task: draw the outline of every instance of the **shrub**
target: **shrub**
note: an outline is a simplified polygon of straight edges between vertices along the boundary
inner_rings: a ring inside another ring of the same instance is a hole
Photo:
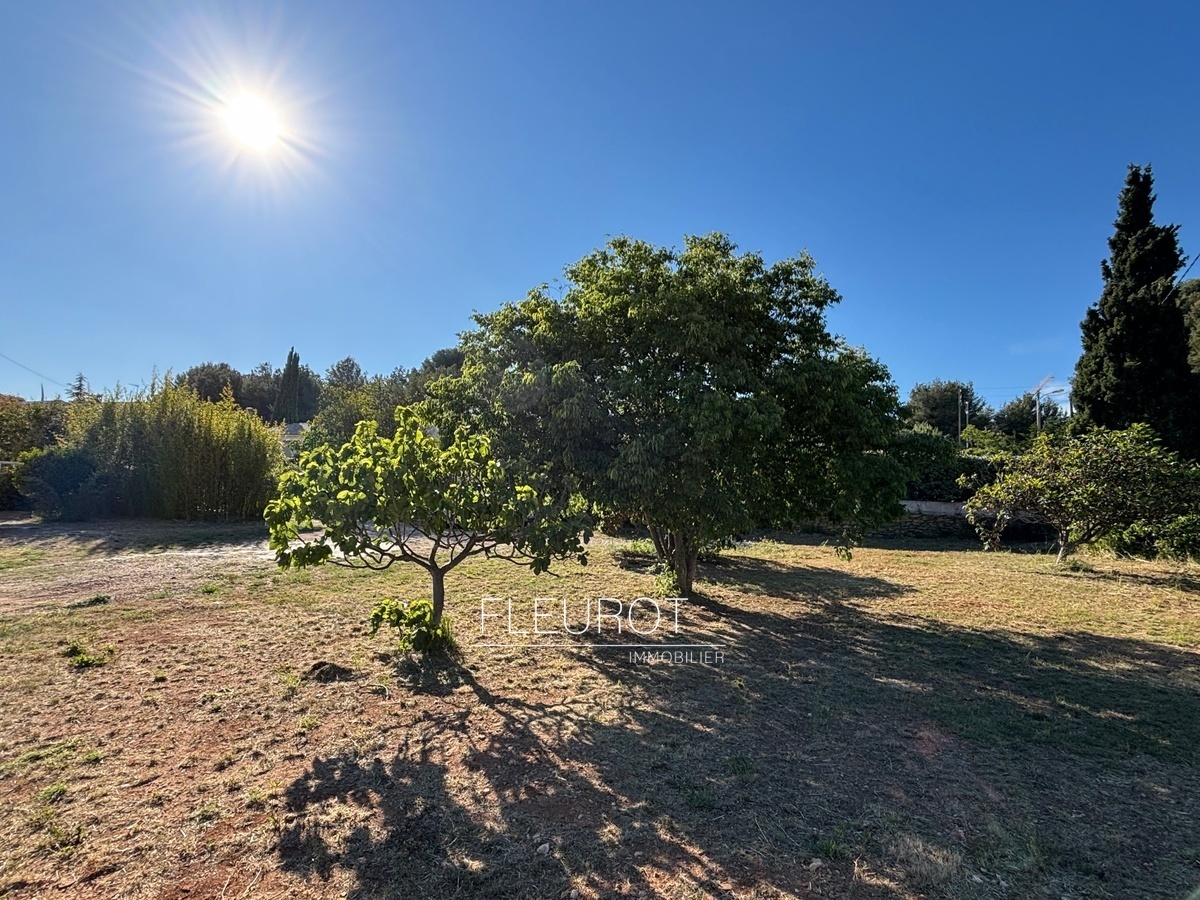
[[[96,465],[90,454],[83,449],[63,446],[29,450],[19,458],[18,477],[22,492],[30,502],[34,511],[45,518],[64,518],[73,519],[86,517],[84,494],[84,487],[96,475]]]
[[[1192,513],[1161,522],[1138,521],[1126,528],[1112,532],[1103,543],[1112,550],[1123,555],[1185,559],[1200,557],[1200,515]]]
[[[454,650],[456,645],[449,617],[444,616],[434,625],[434,603],[428,599],[418,599],[407,603],[392,599],[385,599],[377,605],[371,616],[371,634],[375,635],[382,626],[388,626],[396,629],[399,635],[399,646],[402,650],[423,653]]]
[[[1044,434],[1035,439],[1029,451],[1013,461],[993,484],[981,488],[968,502],[968,513],[988,547],[996,547],[1007,522],[1020,513],[1052,526],[1057,536],[1060,564],[1076,546],[1093,542],[1146,521],[1160,527],[1200,510],[1200,468],[1161,446],[1153,431],[1142,423],[1123,431],[1097,430],[1078,436]],[[1186,542],[1189,528],[1183,524],[1176,532],[1176,541]],[[984,519],[995,519],[985,526]]]
[[[192,388],[168,383],[131,396],[115,394],[98,401],[71,405],[65,445],[25,454],[19,474],[23,491],[31,498],[35,511],[46,517],[88,518],[103,515],[213,520],[259,518],[274,490],[283,455],[277,435],[252,412],[239,408],[228,390],[217,403],[202,400]]]

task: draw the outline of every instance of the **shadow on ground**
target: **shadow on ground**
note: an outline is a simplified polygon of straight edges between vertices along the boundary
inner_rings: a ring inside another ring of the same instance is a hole
[[[25,544],[43,541],[74,547],[89,555],[109,555],[127,551],[144,552],[214,549],[266,549],[267,531],[264,522],[223,522],[205,523],[159,520],[128,520],[76,522],[43,522],[28,518],[14,518],[0,522],[0,543],[11,541]]]
[[[282,867],[320,879],[339,869],[353,873],[356,898],[445,897],[581,897],[810,896],[810,887],[838,897],[1182,896],[1200,880],[1200,823],[1191,815],[1200,780],[1200,668],[1196,653],[1146,642],[1072,633],[1051,637],[961,628],[889,613],[887,601],[909,590],[903,585],[828,569],[738,558],[707,568],[686,620],[688,641],[725,644],[722,661],[642,664],[623,651],[597,646],[501,658],[468,644],[463,659],[397,673],[426,702],[394,731],[387,752],[368,759],[349,754],[316,761],[285,793],[292,819],[278,843]]]

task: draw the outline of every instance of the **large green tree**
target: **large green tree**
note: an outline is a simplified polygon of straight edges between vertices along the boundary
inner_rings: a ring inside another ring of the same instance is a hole
[[[1188,363],[1188,337],[1182,310],[1172,295],[1173,279],[1185,261],[1177,240],[1178,225],[1156,225],[1153,215],[1154,194],[1151,168],[1131,165],[1120,198],[1114,234],[1109,240],[1110,257],[1101,264],[1104,287],[1099,301],[1088,310],[1082,325],[1083,352],[1076,366],[1072,395],[1081,424],[1123,429],[1136,422],[1149,422],[1169,446],[1193,456],[1200,452],[1196,380]]]
[[[917,384],[912,388],[906,408],[913,423],[929,425],[947,436],[958,438],[961,429],[969,425],[984,428],[988,426],[992,412],[983,399],[977,396],[971,382],[935,380],[931,382]]]
[[[828,334],[824,311],[840,299],[807,254],[768,265],[758,253],[740,253],[725,235],[687,237],[682,251],[620,236],[566,269],[567,284],[561,296],[539,287],[521,301],[475,318],[479,328],[463,335],[462,376],[439,380],[430,387],[446,421],[477,420],[495,437],[502,457],[520,458],[557,476],[613,519],[630,519],[648,528],[661,561],[675,573],[681,593],[691,591],[699,550],[750,529],[823,519],[858,529],[895,517],[905,485],[906,467],[887,453],[901,421],[897,392],[882,364]]]

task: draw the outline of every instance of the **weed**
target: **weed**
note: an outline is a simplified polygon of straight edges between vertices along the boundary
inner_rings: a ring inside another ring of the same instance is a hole
[[[71,640],[63,651],[64,656],[68,658],[70,664],[73,668],[82,669],[102,666],[108,663],[115,654],[115,648],[107,647],[99,653],[91,653],[85,645],[76,640]]]
[[[110,595],[96,595],[89,599],[73,602],[66,605],[67,609],[79,609],[86,608],[108,604],[111,600]]]
[[[56,782],[35,793],[35,799],[43,803],[49,804],[53,804],[59,801],[66,795],[67,787],[65,783],[61,782]]]
[[[654,596],[661,598],[675,597],[679,596],[679,583],[675,572],[669,568],[662,568],[654,577],[652,589]]]
[[[46,762],[50,768],[61,768],[67,764],[68,757],[74,752],[78,742],[75,738],[35,748],[28,751],[8,762],[0,764],[0,774],[7,774],[37,762]]]
[[[221,816],[221,811],[219,805],[214,801],[206,801],[194,810],[191,818],[196,821],[204,823],[213,821]]]
[[[755,773],[755,767],[751,759],[744,756],[733,756],[725,760],[725,769],[732,775],[740,777],[747,777]]]
[[[203,594],[212,595],[219,593],[219,586],[215,584],[210,583],[202,586],[201,590]]]
[[[286,667],[277,670],[284,689],[282,695],[283,699],[292,699],[298,691],[302,680],[299,674],[292,671]]]
[[[319,717],[312,715],[305,715],[299,720],[296,731],[299,735],[315,729],[319,724]]]
[[[455,650],[457,646],[449,617],[444,616],[437,626],[432,626],[433,602],[427,599],[419,599],[406,603],[392,599],[385,599],[378,604],[371,616],[371,634],[375,635],[382,626],[387,625],[399,631],[399,649],[426,653]]]
[[[685,791],[684,796],[684,801],[689,808],[702,811],[715,809],[717,805],[717,797],[710,785],[702,785]]]
[[[228,768],[233,765],[237,758],[236,754],[231,751],[221,756],[214,765],[214,771],[220,772]]]
[[[256,788],[247,792],[245,799],[245,803],[248,808],[254,810],[261,810],[265,808],[269,800],[269,795],[261,789]]]

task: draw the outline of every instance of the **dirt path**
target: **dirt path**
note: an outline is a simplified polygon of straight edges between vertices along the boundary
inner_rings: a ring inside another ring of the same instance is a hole
[[[19,612],[46,606],[57,607],[101,596],[141,599],[172,594],[202,584],[258,572],[266,574],[277,571],[262,528],[258,523],[229,525],[200,525],[181,523],[126,523],[46,524],[11,517],[0,521],[0,613]]]

